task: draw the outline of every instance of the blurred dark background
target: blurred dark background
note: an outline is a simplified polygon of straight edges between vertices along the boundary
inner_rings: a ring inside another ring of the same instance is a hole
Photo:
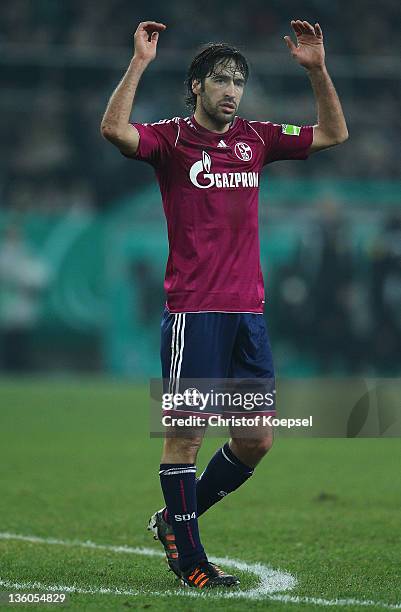
[[[348,123],[351,138],[344,146],[312,156],[308,162],[278,162],[266,168],[260,193],[261,251],[268,300],[266,311],[278,372],[283,375],[355,374],[395,376],[401,369],[401,219],[399,165],[400,104],[399,3],[394,0],[373,1],[334,0],[219,2],[133,2],[126,0],[4,0],[0,5],[0,64],[2,87],[0,102],[0,372],[103,373],[139,378],[158,373],[159,322],[164,300],[162,287],[166,254],[165,224],[157,185],[151,168],[123,157],[100,137],[99,125],[109,97],[122,76],[132,54],[133,33],[141,20],[155,19],[169,26],[160,38],[158,56],[140,83],[133,117],[137,121],[151,121],[190,114],[183,104],[185,71],[200,43],[223,40],[239,46],[249,59],[252,72],[239,114],[248,118],[287,123],[315,123],[316,114],[309,82],[302,68],[293,62],[283,41],[293,17],[321,23],[325,37],[327,65],[338,90]]]

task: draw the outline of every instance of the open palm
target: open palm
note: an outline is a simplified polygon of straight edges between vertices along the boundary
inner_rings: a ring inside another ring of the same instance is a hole
[[[294,20],[290,22],[297,39],[297,46],[288,35],[284,39],[294,58],[299,64],[309,70],[314,68],[323,66],[325,56],[322,30],[317,22],[314,27],[308,21]]]

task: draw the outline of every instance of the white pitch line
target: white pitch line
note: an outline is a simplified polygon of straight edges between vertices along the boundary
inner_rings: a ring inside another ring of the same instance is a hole
[[[217,595],[220,598],[235,598],[260,599],[264,598],[270,594],[290,590],[298,583],[291,574],[274,569],[259,563],[252,564],[237,560],[225,558],[210,557],[210,560],[242,571],[257,575],[259,579],[259,585],[253,589],[233,591]],[[109,551],[119,553],[150,556],[164,557],[164,553],[150,548],[119,546],[97,544],[90,541],[64,540],[53,538],[46,538],[35,536],[29,536],[5,532],[0,533],[0,540],[17,540],[40,544],[85,548]],[[199,596],[199,592],[186,589],[170,591],[170,594],[188,596]],[[160,591],[156,593],[147,591],[147,595],[163,595]]]
[[[336,606],[341,607],[355,605],[353,606],[369,607],[376,606],[384,609],[397,610],[401,609],[401,604],[390,604],[383,602],[377,602],[370,600],[358,600],[353,598],[328,600],[320,598],[312,597],[294,596],[275,594],[269,595],[269,599],[286,603],[301,603],[332,607]]]
[[[7,540],[19,540],[34,543],[52,545],[58,545],[70,547],[90,548],[91,549],[105,550],[118,553],[126,553],[140,555],[163,557],[164,553],[161,551],[145,547],[136,547],[108,545],[97,544],[90,541],[69,540],[65,540],[54,538],[46,538],[38,536],[32,536],[17,534],[6,532],[0,532],[0,539]]]
[[[211,561],[242,571],[257,575],[260,582],[256,588],[240,591],[235,590],[225,593],[215,593],[211,591],[199,593],[195,590],[187,589],[160,591],[132,590],[95,587],[79,587],[75,585],[48,585],[38,582],[15,582],[0,579],[0,586],[22,590],[37,589],[42,591],[90,594],[106,594],[132,596],[144,595],[151,596],[180,596],[234,599],[243,598],[258,600],[266,598],[285,603],[296,603],[334,607],[354,606],[369,607],[375,606],[385,609],[397,610],[401,609],[401,604],[391,604],[369,600],[345,599],[338,599],[328,600],[323,598],[294,596],[277,593],[293,589],[297,584],[296,578],[289,573],[273,569],[260,563],[249,563],[224,557],[211,557]],[[119,546],[99,544],[89,541],[67,540],[24,535],[5,532],[0,532],[0,540],[15,540],[48,545],[54,545],[102,550],[120,553],[158,557],[164,557],[164,553],[150,548],[140,547]]]
[[[32,582],[15,582],[0,579],[0,586],[18,591],[27,591],[32,592],[36,590],[42,592],[73,593],[96,595],[101,594],[108,594],[120,596],[165,596],[183,595],[187,596],[208,598],[213,597],[221,598],[223,595],[217,595],[212,592],[204,593],[198,593],[195,591],[183,591],[182,593],[171,591],[159,591],[133,590],[92,587],[83,588],[75,585],[47,585],[38,581]],[[396,610],[401,608],[400,604],[388,604],[379,602],[355,600],[356,599],[330,600],[316,598],[302,597],[270,594],[267,598],[284,603],[296,603],[327,606],[348,606],[352,605],[361,606],[374,606]],[[234,592],[231,596],[235,597]]]
[[[73,585],[49,585],[38,581],[30,582],[15,582],[8,580],[4,580],[0,579],[0,586],[9,589],[14,589],[17,591],[25,591],[34,592],[35,590],[43,592],[71,593],[90,594],[94,595],[101,594],[106,594],[132,596],[145,595],[145,592],[131,590],[104,588],[84,588]],[[151,593],[160,595],[163,593]]]

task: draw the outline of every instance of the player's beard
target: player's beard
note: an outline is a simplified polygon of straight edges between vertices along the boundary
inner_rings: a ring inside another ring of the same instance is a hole
[[[211,103],[210,99],[206,93],[202,92],[200,96],[201,103],[203,112],[208,116],[210,120],[214,122],[217,126],[223,127],[233,121],[235,115],[236,109],[229,113],[223,111],[219,106],[221,103],[221,101],[215,105]]]

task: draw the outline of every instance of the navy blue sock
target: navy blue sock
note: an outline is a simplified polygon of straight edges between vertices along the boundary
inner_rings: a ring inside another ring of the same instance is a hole
[[[197,517],[196,476],[196,468],[194,464],[161,464],[159,475],[168,513],[168,519],[174,531],[179,558],[180,569],[185,571],[201,559],[207,558],[200,540]]]
[[[236,490],[253,474],[254,470],[243,463],[234,455],[227,442],[223,447],[218,450],[212,458],[201,476],[196,482],[197,512],[198,517],[228,494]],[[164,514],[164,519],[170,523],[170,515],[166,508]]]
[[[218,450],[212,458],[206,468],[197,481],[196,490],[197,499],[198,517],[228,494],[236,490],[252,475],[254,470],[243,463],[234,455],[227,442],[223,447]]]

